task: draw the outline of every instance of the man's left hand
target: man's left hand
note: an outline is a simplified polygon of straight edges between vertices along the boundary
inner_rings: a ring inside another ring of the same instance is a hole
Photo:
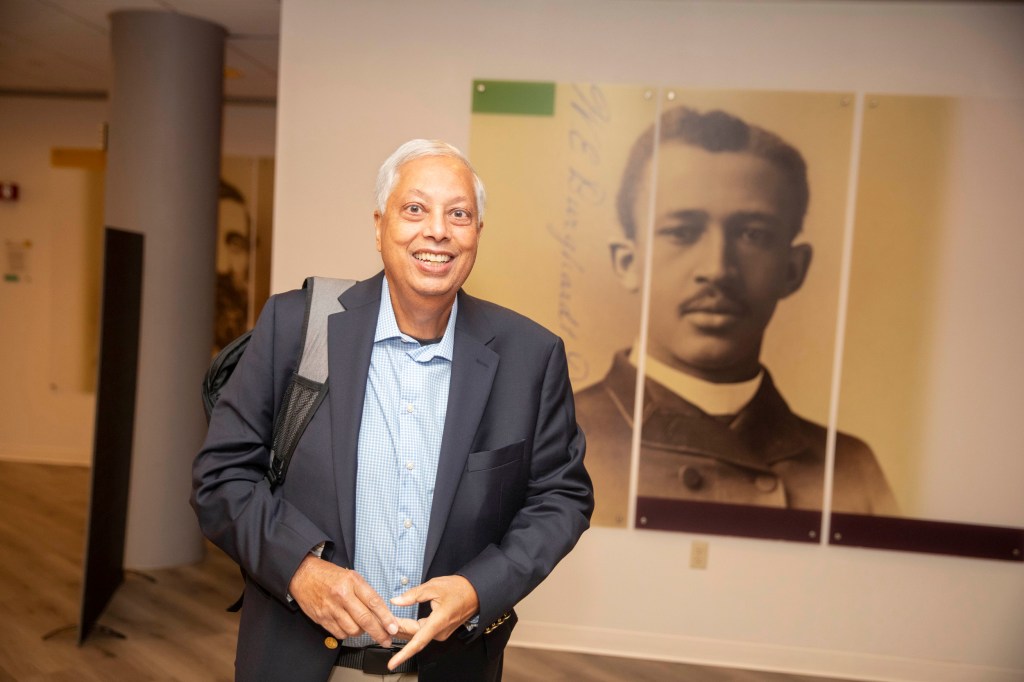
[[[432,609],[429,616],[418,620],[418,629],[404,647],[389,660],[388,667],[392,670],[419,652],[432,640],[444,641],[458,628],[479,612],[479,600],[475,589],[467,579],[461,576],[454,575],[434,578],[392,599],[391,603],[397,606],[408,606],[429,601]]]

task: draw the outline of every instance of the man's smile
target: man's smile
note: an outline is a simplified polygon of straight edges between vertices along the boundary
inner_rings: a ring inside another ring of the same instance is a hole
[[[422,262],[435,263],[445,263],[450,262],[453,258],[453,256],[449,254],[427,252],[421,251],[413,254],[414,258]]]

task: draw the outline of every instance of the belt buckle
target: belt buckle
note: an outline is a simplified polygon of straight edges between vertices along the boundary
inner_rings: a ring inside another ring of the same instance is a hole
[[[370,646],[365,648],[363,653],[362,670],[365,674],[384,675],[396,674],[387,668],[387,664],[392,656],[399,650],[396,648],[384,648],[377,646]]]

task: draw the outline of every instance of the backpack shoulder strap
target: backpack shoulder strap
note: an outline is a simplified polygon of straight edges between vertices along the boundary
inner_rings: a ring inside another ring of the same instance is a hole
[[[306,278],[303,288],[306,292],[306,307],[303,329],[303,350],[296,370],[287,388],[274,424],[270,464],[267,476],[273,489],[283,483],[294,450],[307,425],[327,393],[328,356],[327,333],[327,323],[329,315],[345,310],[340,301],[340,295],[354,284],[355,280],[314,277]]]
[[[344,307],[340,301],[340,295],[353,284],[354,280],[314,277],[306,278],[303,288],[306,292],[306,310],[304,324],[304,346],[298,369],[298,375],[319,383],[324,383],[327,376],[327,319],[330,314],[343,311]]]

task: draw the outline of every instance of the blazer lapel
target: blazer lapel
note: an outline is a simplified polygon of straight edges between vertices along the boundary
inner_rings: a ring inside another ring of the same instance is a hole
[[[425,579],[440,542],[452,504],[488,399],[499,362],[499,356],[486,345],[495,337],[476,300],[460,291],[454,343],[449,395],[423,563],[423,579]]]
[[[366,385],[380,303],[382,272],[375,277],[355,284],[340,296],[345,310],[328,317],[328,400],[330,407],[331,441],[345,563],[348,568],[354,566],[355,528],[355,501],[358,442]]]

